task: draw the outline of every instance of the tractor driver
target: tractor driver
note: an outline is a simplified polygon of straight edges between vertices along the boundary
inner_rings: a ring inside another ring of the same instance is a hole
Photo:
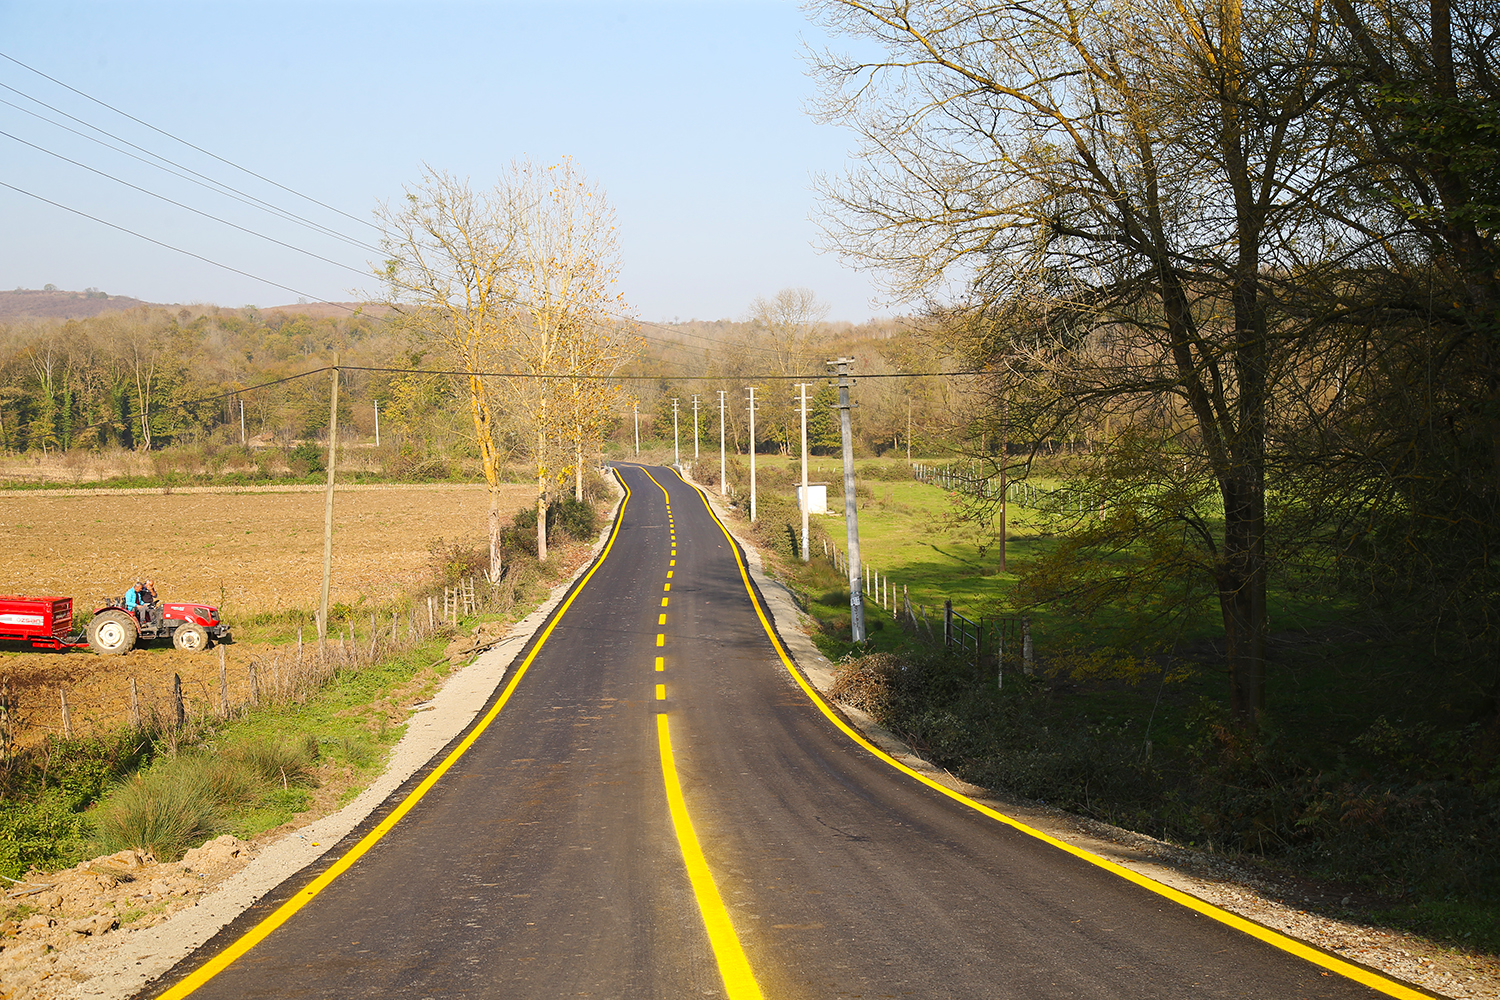
[[[129,588],[124,596],[124,607],[138,620],[141,616],[141,610],[146,604],[144,597],[146,584],[138,581]]]

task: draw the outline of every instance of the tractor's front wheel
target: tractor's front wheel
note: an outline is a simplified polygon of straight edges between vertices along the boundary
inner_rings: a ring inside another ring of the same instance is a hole
[[[87,640],[92,649],[100,655],[121,655],[130,651],[136,644],[138,632],[136,621],[126,612],[110,608],[94,616],[87,629]]]
[[[173,633],[172,640],[175,648],[182,651],[199,651],[207,648],[209,640],[207,632],[203,627],[191,622],[180,625]]]

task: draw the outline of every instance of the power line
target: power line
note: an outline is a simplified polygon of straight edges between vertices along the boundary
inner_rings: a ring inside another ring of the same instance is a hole
[[[367,277],[368,273],[362,270],[229,221],[192,207],[137,185],[6,132],[0,130],[0,135],[108,179],[142,193],[210,220],[215,221],[239,231],[262,239],[282,247]]]
[[[222,157],[104,102],[0,51],[0,57],[113,112],[216,160],[305,200],[369,227],[379,229],[367,220],[361,219],[271,179],[232,161]]]
[[[60,203],[0,180],[0,186],[127,234],[220,268],[317,301],[343,309],[351,314],[356,311],[347,306],[251,273],[187,250],[174,246]]]
[[[369,252],[383,254],[382,249],[349,236],[322,224],[288,211],[224,183],[213,179],[81,120],[4,84],[0,86],[129,147],[147,154],[142,156],[44,116],[11,101],[0,99],[0,104],[11,108],[47,124],[173,176],[250,207]]]

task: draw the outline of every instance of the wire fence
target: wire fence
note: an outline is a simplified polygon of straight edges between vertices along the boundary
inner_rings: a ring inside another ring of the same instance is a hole
[[[1006,670],[1019,668],[1025,676],[1034,675],[1036,664],[1029,617],[981,616],[971,617],[954,608],[951,599],[945,599],[941,606],[933,605],[930,614],[928,605],[912,601],[907,585],[897,585],[868,562],[862,562],[860,588],[867,612],[872,606],[889,615],[910,635],[926,643],[957,651],[970,657],[978,678],[984,680],[992,670],[998,686],[1003,687]],[[823,554],[838,571],[848,573],[848,555],[824,539]]]

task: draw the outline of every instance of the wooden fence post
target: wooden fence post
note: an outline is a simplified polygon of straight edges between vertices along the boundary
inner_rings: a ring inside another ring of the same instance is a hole
[[[142,726],[139,704],[138,691],[136,678],[132,676],[130,679],[130,695],[131,699],[130,712],[130,724],[132,728],[138,729]]]
[[[951,646],[952,642],[953,618],[952,599],[945,599],[944,606],[944,643],[945,647]]]
[[[184,704],[181,679],[179,674],[174,674],[173,683],[174,717],[176,727],[181,728],[185,723],[185,708]]]
[[[64,738],[72,738],[73,734],[71,719],[67,700],[64,688],[60,686],[58,690],[61,704],[62,726],[63,734]]]
[[[260,694],[257,661],[253,659],[249,663],[248,670],[249,678],[250,700],[252,706],[258,706],[260,699]]]

